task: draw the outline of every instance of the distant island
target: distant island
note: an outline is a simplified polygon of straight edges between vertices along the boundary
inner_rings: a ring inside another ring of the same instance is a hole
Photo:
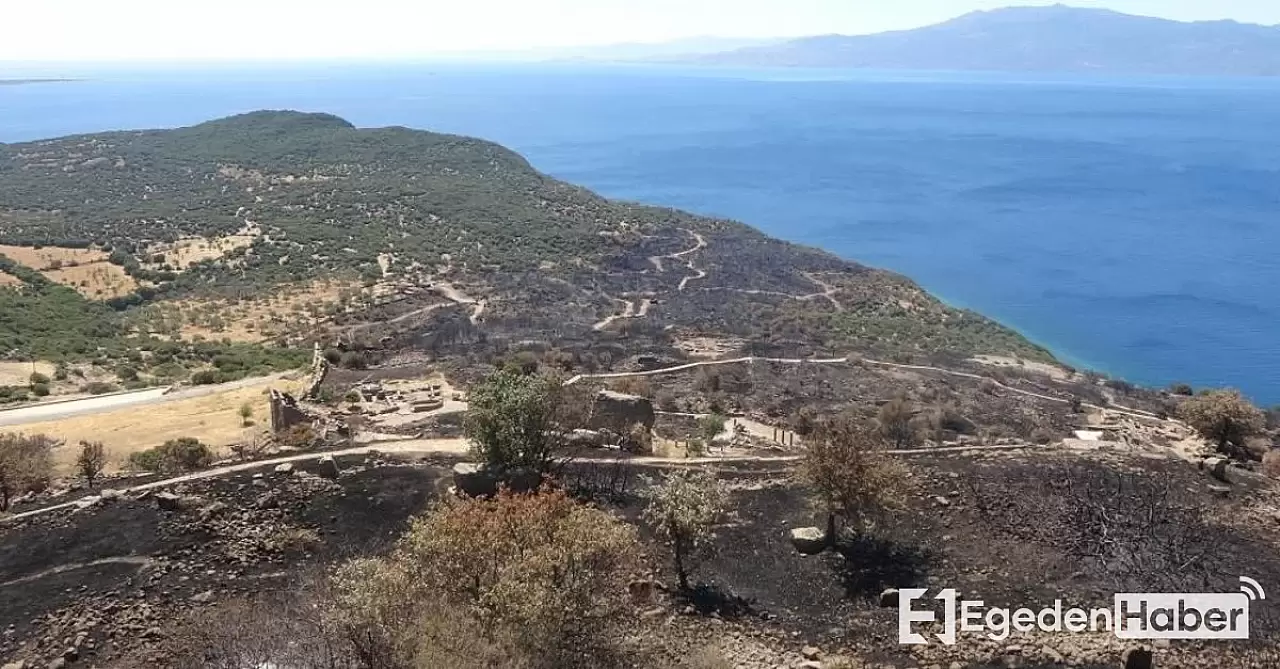
[[[682,61],[716,65],[931,70],[956,70],[1082,72],[1130,74],[1235,76],[1280,76],[1280,27],[1226,21],[1186,22],[1131,15],[1100,9],[1085,9],[1059,5],[1050,7],[1016,7],[970,13],[946,22],[917,29],[860,36],[831,35],[800,38],[777,44],[731,50],[715,54],[687,56]]]
[[[43,78],[29,78],[25,79],[0,79],[0,86],[11,85],[35,84],[42,83],[62,83],[75,81],[71,79]]]

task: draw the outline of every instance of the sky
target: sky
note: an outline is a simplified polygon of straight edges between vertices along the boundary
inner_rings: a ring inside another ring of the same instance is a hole
[[[404,59],[444,53],[651,42],[698,36],[783,37],[834,33],[859,34],[923,26],[978,9],[990,9],[1013,4],[1054,4],[1033,0],[327,0],[0,0],[5,31],[0,39],[0,61],[271,60],[280,59]],[[1234,19],[1252,23],[1280,24],[1280,0],[1074,0],[1069,4],[1184,20]]]

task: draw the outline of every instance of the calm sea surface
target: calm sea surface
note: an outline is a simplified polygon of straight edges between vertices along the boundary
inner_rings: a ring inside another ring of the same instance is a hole
[[[176,126],[267,107],[332,112],[360,126],[399,125],[485,137],[520,151],[543,171],[618,197],[738,218],[775,236],[828,249],[851,259],[905,273],[951,303],[978,310],[1020,330],[1071,362],[1150,384],[1234,385],[1269,405],[1280,399],[1280,80],[1034,78],[996,75],[852,73],[581,66],[349,66],[181,72],[77,71],[86,81],[0,87],[0,143],[93,131]]]

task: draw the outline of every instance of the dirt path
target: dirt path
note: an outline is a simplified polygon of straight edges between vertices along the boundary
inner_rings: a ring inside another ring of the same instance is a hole
[[[843,312],[844,308],[834,295],[838,289],[834,286],[825,282],[808,272],[802,272],[803,276],[824,290],[822,292],[809,295],[799,299],[815,299],[821,296],[830,302],[837,312]]]
[[[143,569],[153,563],[151,558],[140,556],[122,556],[98,559],[90,562],[67,564],[48,569],[41,572],[5,582],[0,584],[0,589],[38,580],[63,573],[102,565],[119,564],[133,565]]]
[[[696,267],[688,256],[709,246],[701,234],[691,230],[685,229],[695,240],[695,244],[691,249],[662,256],[651,257],[650,261],[662,271],[662,259],[667,258],[682,262],[686,268],[695,273],[693,276],[687,276],[682,279],[677,288],[677,292],[683,292],[686,288],[689,281],[702,279],[707,276],[707,272]]]

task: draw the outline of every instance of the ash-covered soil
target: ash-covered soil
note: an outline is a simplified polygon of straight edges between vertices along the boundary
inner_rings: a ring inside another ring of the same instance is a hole
[[[693,598],[666,596],[644,610],[637,627],[661,649],[656,655],[673,659],[706,647],[718,647],[740,668],[800,667],[802,647],[817,646],[825,659],[840,654],[881,667],[1115,667],[1128,644],[1108,635],[1019,635],[1000,643],[962,635],[959,645],[908,648],[897,644],[897,609],[879,606],[885,588],[952,588],[992,604],[1038,608],[1060,597],[1067,605],[1106,606],[1115,591],[1236,591],[1238,575],[1248,575],[1268,586],[1280,582],[1280,560],[1273,537],[1277,516],[1274,491],[1242,471],[1227,492],[1188,463],[1115,453],[1086,454],[1047,449],[1020,453],[938,454],[910,457],[911,487],[906,509],[868,535],[817,557],[803,557],[790,545],[789,529],[824,522],[806,494],[777,463],[741,463],[718,472],[732,490],[731,512],[717,532],[717,553],[694,572],[702,586]],[[174,488],[171,496],[127,497],[0,527],[0,659],[44,667],[60,658],[66,666],[165,667],[179,622],[187,613],[241,596],[304,589],[327,564],[384,551],[412,518],[447,488],[450,460],[384,463],[373,458],[343,461],[344,473],[336,482],[303,473],[256,472]],[[1158,667],[1280,667],[1278,618],[1261,602],[1251,617],[1253,639],[1247,642],[1175,642],[1155,648]],[[564,470],[570,488],[633,521],[640,515],[645,488],[670,469],[577,464]],[[652,545],[655,576],[671,584],[660,547]],[[1081,509],[1110,509],[1105,521]],[[1110,536],[1104,543],[1089,540],[1099,528]]]

